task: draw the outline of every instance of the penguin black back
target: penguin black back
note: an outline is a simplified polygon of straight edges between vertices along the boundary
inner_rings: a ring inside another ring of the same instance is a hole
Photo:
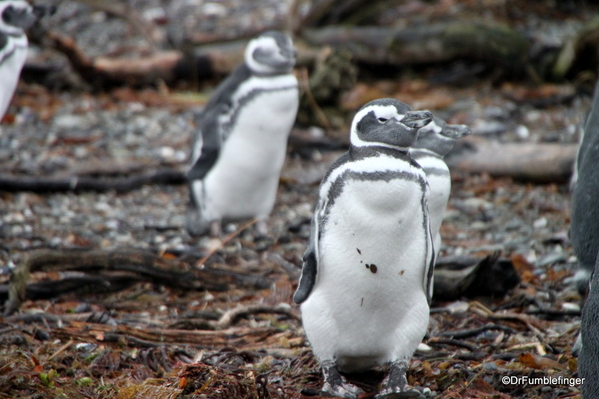
[[[570,234],[573,247],[578,260],[579,269],[577,273],[578,287],[579,291],[584,294],[593,269],[596,263],[597,254],[599,249],[599,209],[597,202],[599,194],[599,85],[596,85],[592,107],[585,128],[579,151],[577,166],[578,177],[572,195],[572,208]]]

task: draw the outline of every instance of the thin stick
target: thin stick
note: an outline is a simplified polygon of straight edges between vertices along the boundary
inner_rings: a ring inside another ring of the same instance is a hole
[[[300,70],[301,76],[300,80],[304,89],[308,103],[311,108],[315,114],[319,122],[326,130],[330,130],[331,126],[329,121],[324,112],[314,97],[310,87],[308,69],[304,67]]]
[[[71,346],[74,342],[71,338],[65,345],[64,345],[60,348],[52,355],[47,359],[50,360],[51,360],[63,352]]]
[[[196,263],[196,266],[200,266],[204,265],[207,260],[218,251],[223,248],[226,244],[238,235],[243,231],[257,222],[259,220],[256,218],[254,218],[248,222],[244,224],[238,229],[224,238],[218,246],[210,251],[201,259]]]

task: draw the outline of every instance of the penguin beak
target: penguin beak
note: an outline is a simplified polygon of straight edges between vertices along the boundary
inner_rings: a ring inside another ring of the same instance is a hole
[[[442,130],[441,134],[447,137],[455,139],[471,134],[471,130],[468,126],[464,125],[452,124],[454,125],[446,125],[446,127]]]
[[[280,52],[282,56],[288,59],[293,59],[295,60],[297,56],[297,50],[293,47],[287,47],[281,49]]]
[[[405,116],[400,122],[406,125],[411,128],[421,128],[429,124],[433,119],[432,114],[428,111],[408,111]]]

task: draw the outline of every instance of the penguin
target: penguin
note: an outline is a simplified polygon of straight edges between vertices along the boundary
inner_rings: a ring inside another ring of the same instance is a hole
[[[292,72],[295,62],[295,49],[289,35],[275,31],[269,31],[250,41],[245,49],[244,61],[217,89],[205,107],[193,145],[190,166],[186,174],[190,191],[190,204],[188,208],[187,229],[191,235],[198,236],[211,230],[212,235],[220,235],[221,221],[234,221],[252,218],[259,219],[258,230],[265,235],[266,229],[265,220],[273,209],[280,174],[285,158],[287,140],[296,118],[299,101],[298,80]]]
[[[578,269],[574,277],[575,284],[582,297],[586,295],[589,281],[595,265],[599,248],[599,209],[596,205],[597,198],[599,198],[599,170],[597,166],[599,162],[599,82],[596,86],[590,113],[584,128],[579,147],[575,165],[576,176],[572,194],[570,234],[571,243],[578,260]]]
[[[573,355],[579,355],[578,368],[580,377],[584,378],[584,382],[581,386],[582,398],[595,398],[599,396],[599,338],[599,210],[596,205],[596,200],[599,195],[599,171],[597,167],[599,160],[599,80],[596,85],[590,113],[586,122],[577,157],[577,177],[572,194],[572,202],[570,232],[571,243],[578,260],[578,269],[574,278],[579,292],[584,301],[582,313],[581,330],[578,338],[572,350]]]
[[[439,231],[447,205],[451,188],[450,170],[443,159],[453,148],[456,139],[470,134],[471,130],[465,125],[452,125],[435,116],[432,122],[420,129],[416,143],[409,151],[410,155],[425,171],[430,188],[429,209],[429,214],[435,252],[439,252],[441,245],[441,239]]]
[[[0,119],[1,121],[8,108],[18,82],[20,74],[27,56],[28,46],[28,40],[24,30],[30,28],[44,12],[44,7],[33,7],[25,1],[19,0],[2,0],[0,3]]]
[[[323,371],[324,383],[323,394],[353,399],[362,391],[346,381],[340,372],[361,372],[377,366],[389,365],[389,371],[377,398],[391,397],[401,392],[419,394],[407,388],[406,371],[411,357],[426,333],[429,318],[432,266],[434,255],[428,210],[429,190],[425,172],[409,155],[409,149],[416,141],[418,130],[433,120],[429,111],[412,111],[409,106],[395,99],[378,99],[366,104],[355,114],[351,126],[349,151],[336,160],[321,183],[316,207],[312,221],[309,245],[303,257],[302,274],[293,300],[300,305],[304,330]]]
[[[578,369],[579,377],[584,378],[583,382],[580,386],[581,394],[583,399],[590,399],[599,397],[599,312],[599,270],[596,263],[589,287],[589,293],[582,310],[581,329],[580,335],[578,339],[580,346],[578,349]]]

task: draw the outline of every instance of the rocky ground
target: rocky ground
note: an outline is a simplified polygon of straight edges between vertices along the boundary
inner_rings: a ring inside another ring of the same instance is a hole
[[[150,184],[131,191],[19,192],[0,191],[0,278],[5,288],[11,271],[37,250],[113,251],[133,248],[150,252],[169,265],[195,272],[206,269],[237,277],[213,289],[184,289],[125,273],[112,275],[129,283],[113,287],[88,284],[60,296],[25,300],[19,313],[0,319],[0,397],[15,398],[67,397],[72,398],[252,398],[265,397],[295,398],[317,394],[322,381],[299,321],[299,311],[291,299],[309,232],[309,222],[319,180],[340,151],[290,146],[267,238],[255,238],[251,227],[228,240],[190,237],[184,229],[188,189],[183,184]],[[443,239],[442,255],[485,256],[499,249],[514,265],[523,281],[504,297],[464,297],[434,304],[428,334],[410,366],[409,383],[429,388],[435,398],[576,398],[580,382],[564,379],[576,377],[576,360],[571,354],[571,346],[580,324],[578,297],[567,281],[576,262],[568,240],[570,190],[565,182],[541,184],[453,171],[453,191],[441,232]],[[16,177],[103,177],[128,176],[162,168],[184,170],[196,121],[206,97],[179,91],[121,88],[102,93],[52,91],[35,83],[22,82],[0,132],[0,174]],[[545,142],[576,143],[591,99],[573,83],[535,86],[519,81],[494,82],[483,77],[466,86],[435,83],[428,72],[375,80],[362,79],[343,101],[349,111],[374,96],[394,96],[419,109],[427,109],[453,123],[467,123],[475,134],[490,140],[530,143]],[[66,33],[80,32],[81,46],[102,55],[111,50],[101,34],[124,34],[138,50],[142,40],[121,21],[68,1],[52,22]],[[135,3],[147,18],[168,21],[190,9],[203,11],[203,18],[188,16],[189,29],[198,20],[204,32],[222,31],[223,3],[193,2],[143,2]],[[276,7],[257,8],[238,2],[239,26],[256,27],[254,17],[270,27],[284,19],[285,12]],[[82,276],[82,271],[48,270],[32,274],[32,281],[40,283]],[[350,378],[371,393],[383,375],[378,371]],[[322,130],[298,126],[291,136],[322,139]],[[560,381],[527,383],[521,378],[556,377]],[[345,137],[347,130],[326,133],[332,140]],[[241,226],[226,226],[225,235]]]

